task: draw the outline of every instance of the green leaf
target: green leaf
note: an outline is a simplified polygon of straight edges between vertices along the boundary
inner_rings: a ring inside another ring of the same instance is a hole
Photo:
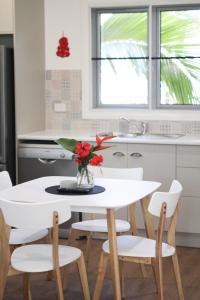
[[[55,142],[63,147],[63,148],[72,152],[75,153],[76,145],[79,141],[78,141],[74,139],[61,138],[55,141]]]

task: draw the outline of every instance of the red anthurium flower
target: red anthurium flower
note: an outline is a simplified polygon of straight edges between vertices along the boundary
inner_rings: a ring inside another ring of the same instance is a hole
[[[103,156],[101,155],[95,155],[90,161],[90,165],[95,166],[96,166],[100,165],[103,161]]]
[[[90,152],[91,148],[91,145],[89,143],[83,142],[79,142],[81,143],[77,143],[76,146],[75,153],[79,155],[80,158],[84,158],[87,157]]]

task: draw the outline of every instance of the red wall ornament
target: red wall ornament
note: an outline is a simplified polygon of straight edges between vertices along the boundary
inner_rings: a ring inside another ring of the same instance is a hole
[[[68,38],[63,35],[59,40],[59,44],[57,48],[56,55],[62,58],[67,57],[71,56],[70,55],[70,51],[69,47]]]

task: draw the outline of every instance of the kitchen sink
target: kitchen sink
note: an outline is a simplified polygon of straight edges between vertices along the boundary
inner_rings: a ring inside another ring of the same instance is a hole
[[[124,138],[139,139],[176,139],[180,138],[184,136],[183,134],[159,134],[155,133],[155,134],[148,133],[141,135],[143,134],[135,133],[124,133],[108,132],[110,133],[98,134],[101,136],[113,135],[120,138]]]
[[[185,135],[181,134],[145,134],[143,135],[137,135],[136,138],[143,139],[177,139]]]
[[[115,137],[124,138],[129,139],[127,138],[140,140],[153,139],[176,139],[180,138],[184,136],[184,134],[169,134],[151,133],[147,133],[143,134],[137,133],[128,133],[112,132],[104,133],[106,132],[102,133],[99,133],[100,136],[107,136],[114,135]]]

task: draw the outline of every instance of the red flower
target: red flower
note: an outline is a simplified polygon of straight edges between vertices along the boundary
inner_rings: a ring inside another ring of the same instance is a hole
[[[96,137],[96,144],[98,144],[94,147],[94,151],[97,151],[106,149],[112,147],[110,146],[102,146],[102,144],[103,142],[111,139],[115,137],[116,136],[105,136],[105,137],[101,139],[97,134]]]
[[[90,163],[92,166],[96,166],[100,165],[103,161],[103,156],[101,155],[95,155],[90,161]]]
[[[81,159],[87,157],[90,152],[91,148],[91,145],[89,143],[83,142],[78,143],[76,144],[75,153],[78,154]]]
[[[82,162],[82,160],[80,158],[76,157],[75,160],[76,163],[81,164]]]

